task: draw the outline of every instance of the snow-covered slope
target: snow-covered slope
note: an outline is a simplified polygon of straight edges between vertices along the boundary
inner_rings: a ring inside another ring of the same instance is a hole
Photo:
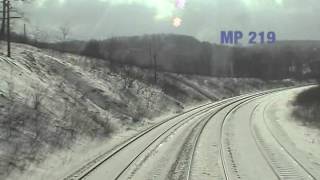
[[[69,168],[79,165],[116,144],[120,140],[124,139],[157,120],[159,116],[167,116],[181,111],[186,107],[255,90],[270,88],[270,83],[254,79],[242,79],[218,78],[195,76],[188,76],[165,73],[158,73],[157,83],[153,82],[153,70],[143,69],[122,65],[113,65],[106,61],[41,49],[22,44],[13,44],[13,58],[8,58],[1,52],[5,52],[5,46],[1,41],[0,49],[0,180],[11,174],[17,175],[25,172],[32,175],[38,174],[31,179],[40,179],[44,176],[54,179],[61,173],[67,172]],[[284,84],[281,82],[273,82],[272,86]],[[29,179],[22,175],[18,175],[21,179]],[[17,176],[11,176],[12,179],[17,179]],[[81,155],[86,151],[86,156]]]

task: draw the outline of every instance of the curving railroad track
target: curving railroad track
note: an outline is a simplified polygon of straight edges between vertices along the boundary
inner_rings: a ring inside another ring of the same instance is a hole
[[[219,143],[218,147],[222,174],[221,179],[240,179],[243,177],[235,172],[239,171],[236,169],[237,163],[233,156],[237,156],[232,153],[232,141],[225,137],[226,132],[225,130],[228,125],[229,118],[232,114],[243,106],[262,98],[277,93],[286,89],[280,89],[240,96],[215,103],[209,103],[195,108],[165,120],[146,129],[140,133],[106,153],[101,155],[63,179],[136,179],[135,172],[143,170],[142,164],[150,158],[150,154],[157,151],[160,146],[165,145],[166,141],[176,134],[179,130],[184,128],[188,129],[184,136],[184,143],[178,147],[180,150],[176,160],[170,166],[166,179],[194,179],[192,175],[193,169],[193,165],[201,137],[208,123],[215,121],[219,131],[218,136],[215,137]],[[254,129],[252,135],[257,141],[257,145],[261,149],[265,149],[259,140],[259,136]],[[213,120],[218,114],[222,114],[223,118],[219,118],[219,120]],[[292,176],[279,176],[280,178]],[[164,176],[158,176],[160,180]],[[266,156],[265,152],[260,153]],[[270,163],[269,159],[265,159]]]

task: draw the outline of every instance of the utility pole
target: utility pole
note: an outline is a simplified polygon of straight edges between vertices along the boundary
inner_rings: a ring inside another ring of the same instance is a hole
[[[11,38],[10,23],[10,0],[6,0],[7,10],[7,56],[10,57],[11,57]]]
[[[26,28],[26,24],[24,24],[23,33],[24,31],[24,39],[27,40],[27,33],[26,30],[27,32]]]
[[[10,57],[11,57],[11,33],[10,24],[10,20],[13,19],[22,18],[20,17],[12,17],[11,15],[11,11],[16,12],[16,10],[12,10],[12,9],[11,5],[10,0],[3,0],[3,7],[4,5],[3,12],[3,17],[1,18],[3,23],[6,23],[6,28],[5,28],[5,24],[2,25],[3,29],[7,29],[6,30],[6,34],[5,32],[7,39],[6,37],[7,43],[7,56]]]
[[[157,52],[155,52],[154,56],[153,54],[153,59],[154,73],[154,81],[156,85],[157,83]]]
[[[1,10],[2,14],[2,21],[0,33],[0,40],[4,40],[5,38],[5,34],[6,18],[6,0],[4,0],[0,3],[2,3],[2,12]]]

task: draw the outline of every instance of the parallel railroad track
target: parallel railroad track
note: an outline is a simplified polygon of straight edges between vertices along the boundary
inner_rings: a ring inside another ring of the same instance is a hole
[[[121,151],[133,143],[138,139],[164,124],[182,115],[186,115],[187,113],[191,113],[170,127],[158,136],[144,148],[142,152],[141,152],[131,160],[127,163],[126,167],[121,171],[115,179],[120,178],[123,173],[129,168],[138,157],[142,154],[154,143],[161,137],[167,133],[168,131],[184,122],[185,122],[194,116],[197,116],[202,114],[217,107],[223,106],[211,114],[209,118],[205,119],[205,122],[198,135],[196,142],[197,145],[199,137],[206,125],[212,117],[220,111],[229,106],[238,102],[248,99],[254,98],[277,91],[283,90],[281,87],[281,89],[268,91],[260,93],[256,93],[252,95],[238,97],[229,99],[216,103],[208,103],[204,105],[191,109],[181,114],[175,116],[156,124],[145,130],[116,147],[110,151],[106,152],[106,153],[99,156],[93,160],[88,163],[87,164],[64,179],[66,180],[70,180],[83,179],[93,172],[101,165],[107,161],[111,158],[115,156]],[[188,173],[188,178],[190,178],[191,166],[193,159],[191,157]],[[193,152],[194,155],[195,148]]]
[[[279,148],[274,147],[274,146],[267,142],[265,138],[261,133],[258,127],[253,124],[253,114],[261,104],[256,105],[251,114],[250,121],[251,133],[260,152],[267,163],[276,177],[280,180],[284,179],[301,180],[316,180],[317,178],[297,159],[290,152],[277,138],[273,132],[270,127],[266,122],[265,112],[267,105],[263,109],[263,121],[265,128],[267,131],[275,141],[279,147]]]

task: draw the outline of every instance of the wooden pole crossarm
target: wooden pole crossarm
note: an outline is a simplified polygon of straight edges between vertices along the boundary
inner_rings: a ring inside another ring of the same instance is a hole
[[[19,19],[23,17],[21,17],[10,17],[10,19]],[[1,20],[4,19],[9,19],[7,18],[0,18]]]

